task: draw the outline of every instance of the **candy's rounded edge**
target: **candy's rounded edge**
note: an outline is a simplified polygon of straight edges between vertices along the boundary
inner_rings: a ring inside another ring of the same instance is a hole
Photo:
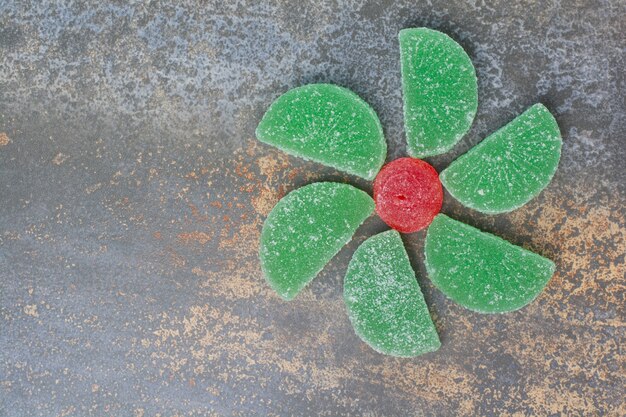
[[[405,28],[400,30],[398,34],[398,40],[400,45],[403,37],[409,36],[410,33],[417,32],[426,32],[436,34],[445,38],[463,52],[472,71],[472,77],[474,96],[472,102],[473,105],[466,118],[467,122],[467,126],[463,131],[458,133],[454,140],[450,142],[437,147],[426,150],[413,145],[410,141],[407,133],[410,129],[408,127],[406,117],[406,88],[403,65],[402,65],[404,54],[403,50],[400,46],[400,53],[401,84],[403,108],[403,122],[407,146],[407,151],[410,156],[420,159],[440,155],[449,151],[456,146],[472,127],[478,108],[478,80],[475,67],[469,55],[462,46],[450,36],[443,32],[429,28],[423,27],[417,28]]]
[[[373,199],[364,191],[349,184],[327,181],[322,181],[305,185],[292,191],[279,200],[267,216],[263,223],[259,239],[259,257],[262,273],[265,280],[272,290],[282,299],[286,301],[291,301],[312,281],[316,278],[319,273],[329,264],[327,263],[321,268],[307,281],[295,290],[288,293],[283,293],[277,288],[276,284],[271,278],[265,266],[265,256],[263,256],[263,246],[261,243],[269,220],[275,210],[286,201],[288,197],[293,195],[301,190],[310,187],[319,186],[319,184],[334,184],[344,186],[358,191],[361,196],[367,196],[366,202],[369,206],[368,215],[358,224],[357,229],[374,213],[375,208]],[[350,242],[353,236],[351,236],[348,241],[343,244],[338,251],[333,254],[329,261],[330,262],[345,245]]]
[[[492,215],[510,212],[519,209],[538,196],[542,191],[546,189],[551,182],[558,168],[560,162],[562,149],[562,137],[558,123],[550,111],[541,103],[536,103],[528,108],[521,114],[489,135],[479,143],[460,156],[455,160],[446,168],[439,173],[440,182],[449,193],[454,198],[466,207],[482,213]],[[481,148],[483,143],[489,143],[484,141],[491,137],[510,123],[533,108],[540,108],[548,114],[552,123],[552,128],[557,135],[557,140],[559,145],[555,152],[556,156],[556,161],[551,172],[546,177],[546,181],[532,193],[528,199],[503,209],[490,209],[465,201],[458,196],[454,190],[449,187],[446,181],[448,169],[454,165],[457,161],[461,161],[466,156]]]
[[[424,241],[424,264],[429,278],[435,287],[445,295],[448,299],[465,308],[471,311],[483,314],[503,314],[516,311],[525,307],[534,301],[544,290],[556,271],[556,264],[550,259],[530,251],[520,246],[515,245],[500,237],[488,232],[486,232],[467,224],[451,218],[443,213],[439,213],[430,225]],[[520,248],[527,252],[544,260],[549,262],[550,268],[550,273],[537,292],[523,301],[523,303],[510,309],[500,310],[486,310],[482,309],[462,303],[447,294],[440,286],[436,279],[433,279],[437,274],[433,272],[431,264],[428,261],[428,255],[431,238],[430,233],[430,229],[434,224],[439,223],[438,218],[441,218],[443,222],[449,220],[479,231],[483,234],[499,241],[503,241],[510,245]]]
[[[433,327],[435,327],[436,342],[436,346],[428,346],[428,348],[418,353],[391,353],[384,350],[370,342],[355,325],[355,319],[352,310],[348,307],[350,304],[347,299],[345,290],[346,286],[346,280],[352,267],[352,261],[359,250],[368,242],[372,242],[372,239],[379,238],[385,235],[392,235],[399,240],[407,261],[411,266],[409,257],[399,232],[393,229],[391,229],[377,234],[366,239],[355,251],[348,265],[343,282],[344,286],[343,295],[344,302],[349,320],[355,333],[360,339],[372,349],[378,353],[389,356],[401,358],[411,358],[420,356],[427,353],[431,353],[437,351],[441,346],[441,341],[438,333],[431,316],[422,291],[416,276],[415,277],[416,284],[418,287],[418,292],[427,308]]]
[[[354,172],[350,172],[331,165],[331,167],[360,177],[370,181],[374,179],[382,167],[386,159],[388,149],[384,132],[380,119],[371,105],[356,93],[345,87],[328,83],[320,83],[318,84],[308,84],[308,86],[315,85],[323,85],[337,88],[352,96],[360,102],[367,111],[377,127],[379,139],[377,143],[380,147],[379,152],[377,155],[377,162],[369,169],[368,169],[366,174]]]
[[[547,285],[554,275],[556,270],[556,266],[554,262],[547,258],[543,258],[550,261],[551,270],[550,275],[548,275],[546,280],[542,284],[540,288],[535,292],[537,293],[532,293],[530,297],[523,299],[521,303],[512,308],[508,309],[502,309],[486,310],[478,308],[471,306],[466,306],[453,299],[444,293],[446,297],[465,308],[472,311],[483,314],[504,314],[517,311],[522,309],[530,304],[538,298],[540,294],[544,291]]]
[[[282,151],[288,154],[307,161],[311,161],[370,181],[374,179],[377,174],[380,170],[386,159],[387,151],[388,150],[383,128],[379,118],[372,106],[357,94],[349,89],[335,84],[327,83],[311,83],[289,89],[274,99],[263,115],[259,123],[255,129],[255,136],[259,141]],[[298,152],[288,151],[278,147],[264,139],[264,132],[261,128],[269,114],[270,114],[274,105],[280,102],[288,93],[296,93],[296,91],[314,89],[319,86],[325,86],[334,88],[355,97],[362,105],[376,125],[379,135],[379,139],[376,144],[381,148],[376,155],[376,163],[369,166],[362,172],[357,172],[357,170],[340,167],[336,165],[305,156]]]
[[[303,289],[301,288],[292,293],[283,293],[281,288],[279,291],[279,289],[267,270],[265,263],[266,259],[263,253],[264,244],[262,243],[267,229],[266,227],[272,219],[274,214],[281,206],[285,204],[289,196],[316,183],[309,184],[292,191],[279,200],[271,210],[264,221],[262,227],[259,239],[259,256],[260,264],[263,276],[266,282],[274,292],[278,295],[285,301],[292,301],[298,293]]]
[[[467,308],[475,312],[483,314],[504,314],[520,310],[524,308],[536,300],[542,292],[543,292],[554,275],[556,268],[554,262],[550,260],[551,262],[551,271],[546,280],[542,284],[540,288],[534,293],[531,293],[529,297],[522,300],[522,302],[514,307],[509,309],[483,310],[476,308]]]

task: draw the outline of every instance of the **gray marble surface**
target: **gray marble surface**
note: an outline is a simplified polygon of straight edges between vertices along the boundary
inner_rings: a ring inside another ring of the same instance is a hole
[[[626,124],[625,85],[626,3],[621,0],[416,2],[351,2],[163,1],[109,2],[6,0],[0,2],[0,416],[74,416],[327,415],[384,416],[625,415],[625,310]],[[507,315],[482,315],[464,310],[432,287],[423,267],[423,232],[403,236],[442,340],[441,350],[415,359],[397,359],[373,353],[352,331],[342,300],[342,279],[350,256],[363,240],[386,227],[373,216],[322,273],[294,302],[284,303],[264,284],[256,257],[262,221],[280,196],[306,183],[322,180],[347,181],[371,192],[371,184],[287,155],[255,141],[253,131],[269,103],[288,88],[311,82],[332,82],[354,90],[375,108],[384,127],[391,160],[405,155],[397,34],[401,27],[426,26],[444,31],[461,43],[474,61],[479,81],[479,110],[470,133],[449,153],[429,160],[438,170],[535,102],[543,102],[557,117],[564,139],[561,164],[551,185],[531,203],[509,214],[488,217],[464,208],[446,193],[443,212],[556,260],[557,272],[542,295],[528,307]]]

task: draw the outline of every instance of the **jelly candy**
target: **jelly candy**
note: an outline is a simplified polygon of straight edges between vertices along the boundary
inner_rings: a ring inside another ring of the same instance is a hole
[[[310,84],[290,90],[278,98],[269,108],[256,129],[256,136],[260,141],[277,147],[290,154],[324,164],[369,180],[373,179],[385,160],[387,147],[380,122],[374,110],[364,101],[350,90],[332,84]]]
[[[429,227],[425,243],[425,263],[428,274],[434,285],[450,298],[466,308],[483,313],[501,313],[519,309],[533,301],[546,285],[555,271],[555,266],[552,261],[520,247],[513,245],[498,237],[452,219],[442,214],[438,214]]]
[[[399,35],[405,127],[408,153],[414,158],[400,158],[381,169],[387,152],[381,124],[370,106],[348,89],[329,84],[312,84],[293,89],[280,96],[270,107],[256,129],[257,139],[287,152],[374,181],[374,201],[366,193],[349,185],[336,183],[316,183],[301,188],[284,197],[273,209],[264,223],[260,241],[260,259],[263,272],[270,286],[284,299],[291,300],[309,283],[351,238],[358,227],[374,210],[393,229],[369,238],[356,250],[349,264],[344,281],[344,298],[349,318],[358,336],[376,351],[393,356],[411,357],[438,350],[440,341],[398,231],[409,233],[428,227],[424,248],[426,269],[434,285],[450,298],[466,308],[483,313],[501,313],[520,309],[537,297],[553,275],[556,267],[552,261],[441,214],[443,186],[465,206],[487,213],[501,213],[520,207],[538,194],[551,180],[558,165],[562,142],[556,121],[544,106],[537,104],[456,160],[439,175],[431,165],[419,159],[449,151],[470,128],[477,110],[477,83],[475,69],[463,48],[448,36],[435,30],[421,28],[402,30]]]
[[[477,81],[475,71],[470,59],[462,47],[446,34],[426,28],[400,30],[399,36],[404,107],[404,119],[409,155],[420,158],[444,153],[453,147],[469,129],[477,110]]]
[[[349,241],[360,224],[374,212],[374,202],[368,194],[350,185],[330,182],[319,182],[302,187],[290,193],[278,202],[268,216],[263,226],[260,241],[260,257],[262,269],[269,284],[281,297],[287,300],[293,299],[302,288],[315,277],[343,246]]]
[[[429,163],[413,158],[400,158],[384,166],[376,178],[374,185],[374,198],[376,205],[376,210],[381,219],[391,227],[401,232],[408,233],[417,231],[427,226],[441,209],[443,196],[442,188],[436,171]]]
[[[437,350],[441,346],[438,336],[401,239],[397,231],[390,230],[367,239],[355,252],[349,264],[344,283],[344,298],[350,320],[358,336],[379,353],[403,357],[410,357]]]
[[[562,142],[558,125],[548,110],[541,104],[536,104],[508,124],[489,136],[476,146],[456,160],[440,174],[441,181],[452,196],[468,207],[489,214],[507,212],[521,207],[541,192],[550,182],[558,166]]]

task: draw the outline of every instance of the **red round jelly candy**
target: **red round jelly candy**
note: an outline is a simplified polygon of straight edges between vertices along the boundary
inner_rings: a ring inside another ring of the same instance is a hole
[[[377,213],[387,225],[401,232],[408,233],[415,232],[428,226],[442,207],[443,193],[438,174],[434,168],[426,162],[418,159],[406,157],[396,160],[384,166],[377,176],[374,183],[374,196]]]

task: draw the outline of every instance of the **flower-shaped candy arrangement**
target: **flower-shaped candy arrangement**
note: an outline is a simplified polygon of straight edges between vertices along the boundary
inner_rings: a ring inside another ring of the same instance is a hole
[[[349,317],[357,334],[374,349],[385,354],[406,357],[414,356],[439,349],[440,341],[398,232],[412,232],[428,227],[425,248],[426,270],[434,285],[450,298],[465,307],[483,313],[501,313],[516,310],[531,302],[547,284],[556,269],[552,261],[439,213],[443,199],[442,185],[465,206],[486,213],[502,213],[521,207],[548,185],[557,167],[562,143],[557,122],[543,105],[537,104],[485,139],[439,174],[422,158],[443,153],[451,149],[470,128],[477,109],[477,83],[474,67],[462,47],[444,33],[428,29],[403,29],[399,35],[406,135],[410,157],[398,159],[382,167],[386,156],[386,144],[378,117],[370,106],[349,90],[331,84],[311,84],[288,91],[271,105],[256,130],[257,139],[292,154],[374,181],[374,197],[348,184],[328,182],[313,183],[289,193],[273,209],[264,223],[260,244],[260,259],[264,275],[270,286],[285,300],[293,299],[350,239],[361,223],[375,211],[393,229],[369,238],[356,250],[348,266],[344,282],[344,298]]]

